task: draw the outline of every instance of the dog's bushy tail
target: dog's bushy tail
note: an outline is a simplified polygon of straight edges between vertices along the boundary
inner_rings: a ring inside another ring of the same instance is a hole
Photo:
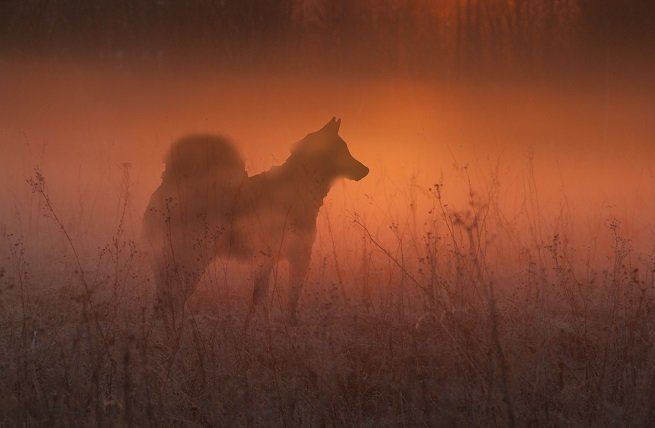
[[[234,146],[224,137],[208,135],[192,135],[181,139],[173,144],[165,159],[165,170],[162,176],[162,183],[178,183],[201,180],[215,180],[220,184],[230,186],[231,183],[239,183],[246,175],[245,164]]]
[[[230,214],[235,204],[239,190],[247,175],[244,162],[235,148],[228,140],[222,137],[207,135],[193,135],[181,139],[174,143],[165,158],[165,168],[160,186],[152,195],[144,215],[144,236],[150,243],[158,243],[172,230],[184,230],[203,227],[203,223],[198,220],[199,216],[205,215],[218,216],[226,216]]]

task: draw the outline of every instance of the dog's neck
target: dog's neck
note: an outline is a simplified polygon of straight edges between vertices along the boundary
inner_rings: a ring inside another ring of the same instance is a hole
[[[325,198],[331,189],[334,179],[317,167],[310,164],[301,164],[293,162],[289,158],[282,168],[292,181],[296,183],[298,189],[317,211],[323,204]]]

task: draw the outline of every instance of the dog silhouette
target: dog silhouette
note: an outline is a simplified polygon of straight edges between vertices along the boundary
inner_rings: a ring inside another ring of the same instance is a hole
[[[204,135],[188,136],[174,143],[167,155],[161,184],[152,195],[144,216],[144,231],[151,248],[151,259],[156,285],[155,306],[169,329],[177,332],[181,327],[186,303],[210,262],[217,257],[242,260],[251,263],[255,274],[252,300],[246,320],[246,328],[267,291],[272,270],[278,261],[287,260],[289,264],[288,318],[295,324],[299,296],[309,264],[316,233],[316,221],[321,206],[335,179],[342,177],[360,181],[370,170],[351,155],[345,141],[339,136],[340,120],[333,118],[322,128],[296,143],[285,163],[260,174],[248,176],[244,163],[234,146],[223,137]]]

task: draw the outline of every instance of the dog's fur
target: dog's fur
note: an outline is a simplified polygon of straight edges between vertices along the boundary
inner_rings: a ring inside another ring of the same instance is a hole
[[[346,144],[338,134],[340,121],[333,118],[320,130],[308,135],[294,146],[286,163],[249,178],[243,162],[234,148],[226,139],[214,136],[189,136],[174,143],[167,156],[161,185],[152,195],[144,217],[145,235],[152,247],[152,261],[156,284],[156,305],[166,324],[177,330],[181,325],[185,303],[208,265],[215,257],[245,259],[253,264],[255,275],[253,296],[246,324],[267,292],[270,274],[276,262],[286,259],[289,263],[290,280],[288,308],[290,319],[295,322],[296,310],[302,283],[308,267],[316,230],[316,219],[320,208],[334,180],[341,177],[359,180],[368,174],[368,168],[351,156]]]

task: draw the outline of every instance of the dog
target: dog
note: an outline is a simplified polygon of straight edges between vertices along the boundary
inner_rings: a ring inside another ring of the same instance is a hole
[[[289,266],[288,319],[295,324],[299,297],[307,270],[316,233],[316,222],[319,211],[334,181],[342,177],[357,181],[369,174],[369,169],[351,155],[347,145],[339,135],[340,119],[333,118],[319,130],[309,134],[294,145],[288,158],[284,163],[260,174],[248,177],[244,162],[232,144],[226,138],[209,135],[188,136],[174,143],[167,154],[161,184],[152,195],[144,216],[144,231],[151,248],[151,260],[155,282],[155,306],[169,328],[175,331],[181,329],[185,305],[208,265],[216,258],[236,259],[251,263],[254,271],[254,288],[245,326],[249,323],[267,293],[272,270],[277,262],[287,259]]]

